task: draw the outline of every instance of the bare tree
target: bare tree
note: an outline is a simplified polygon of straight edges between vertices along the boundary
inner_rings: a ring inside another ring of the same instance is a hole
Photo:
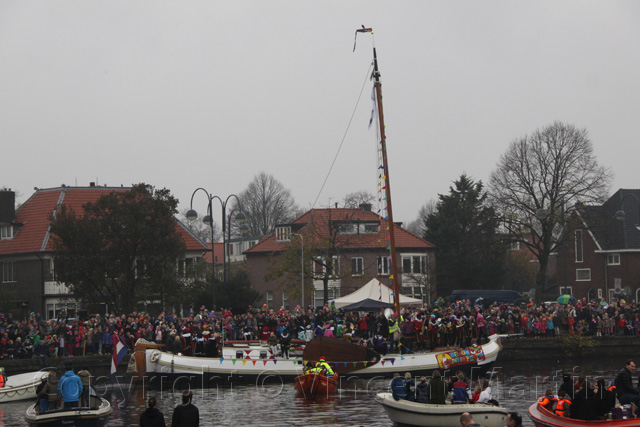
[[[372,204],[375,200],[374,195],[369,192],[365,190],[355,191],[344,196],[343,203],[343,208],[359,208],[363,204]]]
[[[427,217],[431,214],[436,212],[437,208],[437,201],[433,199],[429,199],[419,210],[418,215],[416,219],[408,223],[406,229],[412,233],[418,236],[423,237],[425,233],[426,229],[425,221]]]
[[[240,208],[246,217],[246,224],[249,228],[248,233],[253,236],[260,236],[267,235],[273,232],[277,224],[286,223],[291,221],[299,211],[292,196],[290,191],[274,177],[264,172],[260,172],[253,180],[244,191],[239,194]],[[237,204],[234,204],[233,209],[238,209]]]
[[[194,220],[189,220],[186,218],[186,214],[189,209],[184,208],[180,214],[180,221],[197,237],[204,242],[211,242],[211,228],[202,221],[203,216],[198,216],[198,218]],[[214,221],[213,226],[213,234],[214,242],[220,241],[222,238],[222,233],[219,225]]]
[[[493,205],[502,218],[504,227],[514,240],[526,245],[540,263],[536,281],[535,301],[542,302],[546,281],[546,273],[549,257],[565,234],[566,218],[578,203],[594,203],[605,200],[613,176],[608,169],[599,165],[593,153],[593,148],[586,129],[579,129],[569,124],[556,122],[551,125],[534,131],[531,135],[514,140],[500,159],[496,168],[490,176],[490,194]]]

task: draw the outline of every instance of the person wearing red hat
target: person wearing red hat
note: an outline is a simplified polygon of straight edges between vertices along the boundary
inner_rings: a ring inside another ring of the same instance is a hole
[[[326,361],[324,356],[321,356],[319,361],[316,364],[316,368],[319,368],[323,370],[325,374],[325,376],[333,376],[334,372],[330,366]]]

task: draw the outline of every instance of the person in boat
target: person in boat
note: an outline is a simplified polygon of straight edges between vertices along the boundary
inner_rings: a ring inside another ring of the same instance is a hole
[[[482,393],[482,388],[480,385],[476,385],[474,388],[471,399],[470,403],[476,403],[480,397],[481,391]]]
[[[573,384],[571,375],[567,373],[563,374],[563,382],[560,386],[558,390],[558,394],[560,391],[564,391],[566,396],[572,396],[573,394]]]
[[[396,400],[406,399],[407,397],[405,385],[403,378],[401,377],[399,373],[394,373],[390,386],[392,393],[393,398]]]
[[[315,369],[313,364],[311,361],[307,361],[305,365],[304,372],[305,374],[312,373]]]
[[[640,404],[640,390],[633,386],[632,375],[636,368],[636,364],[632,359],[628,359],[625,365],[617,375],[615,379],[616,395],[621,405],[633,403],[638,407]]]
[[[77,404],[83,389],[81,379],[74,373],[71,361],[66,361],[65,366],[66,372],[59,381],[57,389],[62,395],[65,409],[79,406]]]
[[[267,344],[270,348],[273,355],[277,356],[279,352],[278,349],[278,340],[275,334],[275,332],[270,332],[269,338],[267,340]]]
[[[538,399],[539,404],[545,408],[550,411],[554,410],[553,409],[554,404],[558,401],[557,397],[553,394],[553,392],[551,388],[547,388],[545,391],[545,395],[542,397]]]
[[[166,425],[163,413],[157,408],[157,401],[155,397],[150,397],[148,400],[148,404],[147,408],[140,416],[139,423],[141,427],[165,427]]]
[[[437,370],[432,372],[432,377],[428,385],[428,393],[429,399],[428,403],[433,404],[446,404],[447,384],[442,380],[441,373]]]
[[[574,385],[574,390],[571,409],[572,418],[583,420],[593,420],[597,418],[597,415],[595,409],[593,391],[585,377],[580,376]]]
[[[90,407],[89,397],[89,393],[91,384],[91,375],[87,368],[83,367],[77,374],[81,381],[83,389],[81,396],[81,407]]]
[[[605,380],[603,378],[599,378],[596,382],[594,386],[593,392],[594,396],[594,409],[596,413],[597,418],[602,419],[606,419],[608,413],[612,410],[615,405],[615,393],[607,388],[605,384]]]
[[[458,380],[452,384],[452,404],[464,404],[468,403],[470,389],[468,384],[465,380],[465,376],[463,372],[458,372],[456,376]]]
[[[282,331],[281,333],[280,340],[281,351],[283,356],[287,359],[289,358],[289,351],[291,344],[291,336],[287,327],[285,327]]]
[[[41,383],[37,386],[36,390],[36,394],[39,402],[40,408],[40,413],[44,413],[48,411],[47,387],[47,378],[42,378]]]
[[[469,412],[465,412],[461,414],[460,419],[460,423],[462,427],[481,427],[481,424],[475,422],[472,416]]]
[[[400,338],[399,330],[399,326],[397,321],[393,315],[388,319],[388,324],[389,336],[391,351],[394,352],[398,350],[398,346]]]
[[[571,408],[572,402],[568,399],[566,394],[564,390],[558,390],[558,400],[555,404],[553,408],[553,412],[558,416],[569,417],[571,413]]]
[[[506,427],[522,427],[522,416],[517,412],[508,412],[506,419]]]
[[[429,386],[427,382],[427,378],[424,376],[420,377],[420,382],[416,386],[416,396],[415,401],[419,403],[428,403],[429,399]]]
[[[47,386],[46,386],[48,410],[55,410],[59,403],[61,396],[58,389],[59,380],[55,371],[50,371],[47,378]]]
[[[329,377],[334,375],[334,372],[331,367],[326,361],[325,357],[321,356],[319,361],[316,364],[316,368],[319,368],[324,372],[325,376]]]
[[[173,414],[171,426],[174,427],[199,427],[199,411],[197,407],[191,403],[193,394],[188,390],[182,391],[182,404],[175,407]]]
[[[410,372],[406,372],[404,377],[404,381],[406,392],[407,400],[411,401],[415,401],[416,394],[416,390],[415,381],[414,381]]]

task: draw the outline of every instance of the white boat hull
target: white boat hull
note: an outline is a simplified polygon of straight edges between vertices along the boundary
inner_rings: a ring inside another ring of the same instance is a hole
[[[23,400],[34,399],[36,398],[36,389],[41,382],[41,378],[49,376],[47,371],[36,371],[27,373],[9,376],[4,387],[0,389],[0,403],[4,403]]]
[[[205,375],[210,378],[217,376],[226,381],[234,378],[263,377],[274,376],[293,379],[303,373],[303,359],[299,357],[287,359],[274,357],[270,354],[263,358],[259,358],[260,351],[247,352],[243,357],[229,357],[236,354],[237,348],[223,350],[224,357],[211,358],[176,355],[156,349],[146,349],[145,354],[145,372],[149,374],[172,375]],[[428,375],[436,369],[442,372],[464,370],[475,376],[490,369],[497,358],[501,347],[498,336],[492,336],[489,343],[475,348],[424,353],[400,354],[382,356],[380,362],[373,364],[361,362],[362,369],[351,370],[350,375],[366,378],[381,377],[390,377],[396,372],[411,372],[413,376]]]
[[[433,427],[455,427],[460,425],[460,415],[464,412],[469,412],[473,417],[475,422],[480,424],[484,427],[504,427],[508,410],[502,407],[482,404],[451,404],[441,405],[412,402],[403,399],[395,401],[391,393],[378,393],[375,400],[381,404],[392,422],[403,425]]]

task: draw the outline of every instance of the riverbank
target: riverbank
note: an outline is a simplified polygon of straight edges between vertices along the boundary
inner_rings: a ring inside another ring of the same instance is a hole
[[[522,361],[537,360],[543,357],[553,356],[588,357],[596,354],[600,357],[618,356],[623,348],[637,348],[640,344],[640,336],[575,337],[567,337],[551,338],[523,338],[511,337],[502,340],[503,349],[500,353],[497,362],[505,360],[516,361]],[[50,356],[47,367],[56,367],[61,373],[64,369],[64,362],[68,360],[73,363],[76,370],[84,367],[106,369],[110,368],[112,355],[88,355],[86,356],[57,358]],[[5,360],[0,362],[0,367],[4,367],[7,375],[12,375],[20,373],[40,370],[41,366],[36,359]],[[130,353],[119,363],[119,371],[123,372],[127,365],[130,357]]]

